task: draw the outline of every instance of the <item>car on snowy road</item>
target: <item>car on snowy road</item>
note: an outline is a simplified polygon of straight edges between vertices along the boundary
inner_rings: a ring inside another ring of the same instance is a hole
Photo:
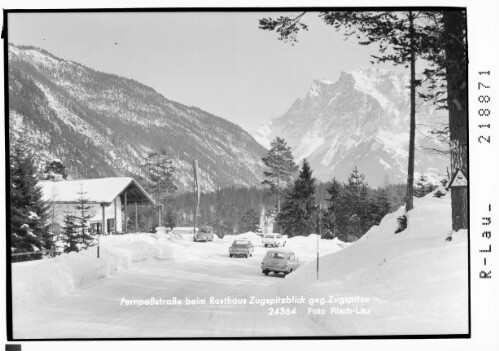
[[[232,244],[229,248],[229,257],[233,258],[231,257],[243,256],[247,258],[251,256],[253,256],[252,255],[254,251],[254,247],[251,241],[249,240],[234,240]]]
[[[268,250],[261,264],[262,273],[266,275],[272,272],[276,274],[279,273],[283,273],[286,275],[294,271],[299,267],[301,263],[292,250],[281,248],[283,249],[276,249]]]
[[[194,242],[198,242],[202,241],[206,242],[209,241],[213,241],[214,234],[213,233],[211,229],[211,227],[206,227],[208,226],[204,227],[201,227],[198,232],[193,237]]]
[[[262,243],[263,243],[265,247],[272,246],[278,247],[283,245],[283,238],[281,234],[273,233],[269,233],[271,234],[266,234],[263,236]]]

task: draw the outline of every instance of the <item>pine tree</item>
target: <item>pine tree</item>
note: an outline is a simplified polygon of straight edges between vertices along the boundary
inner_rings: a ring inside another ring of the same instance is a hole
[[[376,201],[378,207],[382,217],[391,212],[392,208],[392,203],[389,192],[386,188],[382,188],[377,192]]]
[[[67,179],[68,175],[67,174],[65,165],[59,160],[54,160],[50,161],[47,161],[45,168],[43,172],[43,179],[48,180],[63,180]]]
[[[255,210],[253,209],[249,209],[251,210],[246,211],[241,218],[240,223],[240,231],[242,232],[246,232],[250,231],[253,232],[257,232],[259,228],[259,216]]]
[[[89,204],[89,199],[84,196],[87,194],[82,187],[78,193],[79,197],[76,201],[77,203],[75,208],[78,212],[78,216],[75,216],[75,221],[76,219],[78,225],[80,238],[81,242],[85,248],[87,248],[94,245],[94,237],[90,233],[88,228],[89,226],[88,222],[92,215],[90,212],[91,207]]]
[[[367,216],[367,183],[365,180],[365,175],[358,171],[357,167],[354,168],[348,178],[347,182],[343,187],[343,191],[342,206],[348,215],[350,223],[350,231],[354,236],[359,237],[362,235],[363,229],[365,229]]]
[[[155,195],[156,200],[161,201],[165,196],[174,192],[177,190],[174,180],[175,168],[172,161],[168,156],[165,150],[162,149],[158,152],[152,152],[148,154],[144,164],[147,178],[151,192]]]
[[[264,172],[264,181],[261,183],[270,187],[270,191],[274,194],[276,201],[277,214],[280,212],[281,193],[286,187],[292,178],[292,175],[298,170],[298,166],[294,161],[291,151],[291,149],[283,138],[277,137],[272,141],[270,150],[267,156],[261,159],[267,168]]]
[[[347,208],[351,214],[356,214],[362,217],[364,213],[364,206],[367,200],[367,183],[365,180],[365,175],[359,172],[356,165],[348,177],[347,182],[343,187],[344,199],[344,204]]]
[[[288,195],[286,197],[282,207],[282,211],[277,216],[277,223],[282,229],[284,234],[291,236],[304,235],[309,235],[317,228],[317,218],[316,214],[317,208],[315,201],[315,184],[316,180],[312,176],[312,171],[307,160],[304,159],[300,173]]]
[[[225,208],[221,190],[220,191],[220,187],[216,192],[215,197],[214,213],[212,225],[216,234],[220,236],[221,235],[225,234],[224,223],[224,208]]]
[[[200,223],[212,226],[216,233],[220,234],[219,230],[229,231],[238,223],[241,216],[250,209],[265,208],[270,221],[275,215],[275,198],[265,189],[258,187],[245,188],[235,187],[231,187],[201,194],[199,218]],[[192,206],[193,198],[192,193],[180,194],[174,198],[175,206],[175,210],[179,227],[192,225]]]
[[[148,183],[148,188],[153,194],[158,205],[159,212],[161,212],[161,206],[177,189],[174,176],[176,170],[174,165],[172,159],[168,157],[167,153],[163,148],[158,152],[150,152],[144,162],[144,166],[146,174],[146,179]],[[162,224],[158,221],[159,227]],[[158,218],[160,215],[158,212]]]
[[[352,237],[355,238],[355,239],[360,237],[361,235],[361,226],[360,228],[361,221],[360,216],[355,213],[349,217],[350,224],[351,222],[351,227]]]
[[[42,198],[42,191],[38,183],[37,174],[33,153],[24,149],[22,140],[13,144],[10,154],[10,208],[11,212],[10,221],[11,249],[15,252],[29,252],[53,248],[53,240],[52,235],[48,232],[47,219],[48,207]]]
[[[177,220],[176,215],[172,206],[169,206],[167,211],[165,221],[165,225],[171,229],[172,231],[176,226],[176,222]]]
[[[368,219],[367,217],[368,226],[377,225],[379,224],[385,215],[391,212],[392,204],[389,193],[387,188],[378,188],[374,193],[373,198],[369,200],[368,207]]]
[[[429,181],[427,176],[423,174],[421,174],[419,178],[417,180],[415,185],[414,194],[417,197],[423,197],[429,193],[436,189],[436,186]]]
[[[329,196],[328,200],[327,198],[328,204],[327,210],[323,216],[323,221],[326,232],[331,233],[331,237],[336,237],[337,233],[340,229],[341,215],[341,199],[342,185],[334,177],[330,184],[326,190]]]
[[[79,225],[77,224],[78,218],[74,216],[74,215],[70,213],[66,213],[63,224],[62,228],[61,238],[63,243],[64,251],[65,253],[72,252],[79,252],[83,245]]]

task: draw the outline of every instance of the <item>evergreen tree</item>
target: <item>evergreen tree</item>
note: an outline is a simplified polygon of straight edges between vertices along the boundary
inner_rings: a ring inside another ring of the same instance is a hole
[[[262,215],[261,222],[273,223],[276,215],[273,196],[263,189],[254,187],[250,188],[239,188],[231,187],[201,194],[199,223],[211,225],[219,236],[233,232],[240,217],[253,208],[265,208],[266,215]],[[343,184],[334,179],[330,182],[326,183],[317,182],[315,188],[315,199],[326,199],[327,208],[323,209],[320,222],[322,233],[324,238],[338,237],[341,241],[351,241],[357,239],[353,232],[353,225],[350,221],[351,213],[346,212],[345,200],[343,192]],[[391,184],[386,187],[375,190],[369,188],[366,183],[367,198],[364,207],[365,218],[360,227],[362,234],[373,225],[378,223],[386,214],[403,205],[406,188],[405,184]],[[192,193],[179,194],[175,199],[175,211],[177,218],[178,226],[192,226]],[[315,217],[314,227],[315,233],[319,233],[319,228]],[[291,193],[295,182],[285,193]],[[238,223],[242,231],[242,223]]]
[[[328,200],[329,204],[327,210],[323,216],[324,226],[327,237],[337,237],[343,241],[350,241],[355,240],[363,235],[371,226],[379,224],[383,217],[391,211],[393,207],[403,205],[403,194],[399,200],[393,199],[389,192],[388,188],[379,188],[375,190],[369,188],[362,174],[354,167],[347,183],[343,185],[334,179],[329,185],[327,190],[330,197]],[[401,189],[406,186],[401,185],[396,187]]]
[[[37,171],[33,154],[24,149],[22,141],[14,143],[11,149],[10,156],[10,209],[11,213],[10,220],[11,249],[15,252],[29,252],[53,248],[53,239],[51,234],[48,230],[47,219],[48,207],[42,198],[42,191],[38,183],[37,175]]]
[[[65,253],[72,252],[79,252],[83,245],[79,225],[77,224],[78,218],[70,213],[66,213],[63,224],[62,228],[61,239]]]
[[[75,208],[78,212],[78,216],[75,216],[75,220],[77,221],[79,232],[81,242],[85,248],[87,248],[94,245],[94,237],[90,233],[88,228],[89,226],[88,222],[92,215],[90,212],[91,207],[89,204],[89,199],[85,197],[86,193],[81,187],[77,201]]]
[[[385,215],[391,212],[392,204],[387,188],[378,188],[374,193],[372,199],[369,199],[368,208],[367,221],[369,226],[375,225],[379,224]]]
[[[259,223],[260,221],[259,216],[255,210],[253,209],[249,209],[251,210],[246,211],[241,218],[240,223],[240,231],[242,232],[246,232],[250,231],[253,232],[257,232],[259,228]]]
[[[379,211],[382,215],[381,218],[392,211],[392,203],[389,192],[386,188],[382,188],[378,190],[376,197],[376,202],[378,206],[379,210]]]
[[[167,211],[165,221],[165,225],[171,229],[172,231],[176,226],[176,215],[172,206],[169,206]]]
[[[267,168],[264,172],[264,181],[261,183],[270,187],[270,191],[275,195],[277,212],[278,214],[280,211],[280,204],[281,194],[292,178],[292,176],[298,169],[298,165],[295,164],[291,151],[291,149],[283,138],[277,137],[271,143],[271,148],[267,156],[261,159]]]
[[[364,216],[364,212],[365,205],[367,201],[367,183],[365,180],[365,175],[359,172],[356,165],[348,177],[347,182],[343,187],[344,201],[344,205],[351,214],[356,214],[360,217]]]
[[[429,193],[436,189],[436,186],[429,181],[427,176],[423,174],[421,174],[419,178],[417,180],[415,185],[414,194],[417,197],[423,197]]]
[[[161,201],[168,195],[175,192],[178,189],[174,182],[175,167],[174,167],[173,162],[168,156],[165,150],[163,148],[158,152],[152,152],[148,154],[144,164],[145,168],[147,181],[149,182],[149,189],[154,194],[156,201]]]
[[[222,235],[227,233],[224,223],[225,223],[225,210],[224,201],[222,196],[222,192],[220,188],[216,191],[215,198],[215,204],[214,209],[215,213],[214,213],[212,225],[216,234]]]
[[[334,177],[330,184],[326,190],[329,197],[327,200],[328,204],[327,210],[322,217],[326,233],[330,233],[331,238],[337,237],[337,233],[340,229],[341,215],[341,197],[342,185]]]
[[[369,225],[366,223],[367,215],[367,183],[365,180],[365,175],[359,172],[355,166],[348,178],[347,182],[343,187],[342,206],[348,215],[350,223],[349,232],[358,238],[363,234],[363,230]]]
[[[315,230],[317,225],[316,220],[316,215],[317,207],[315,203],[315,184],[316,180],[312,176],[312,171],[307,160],[304,159],[300,173],[288,195],[286,197],[282,207],[282,211],[277,216],[277,223],[282,229],[284,234],[291,236],[304,235],[309,235]]]
[[[62,161],[58,160],[53,160],[51,161],[47,161],[46,165],[43,172],[43,179],[48,180],[63,180],[67,179],[68,176],[66,172],[66,168]]]
[[[261,207],[266,208],[266,213],[271,214],[269,220],[275,216],[275,199],[266,189],[254,187],[247,188],[237,187],[230,187],[210,192],[201,193],[199,216],[199,223],[212,226],[216,234],[221,234],[222,229],[226,233],[231,232],[239,223],[240,217],[249,210]],[[193,205],[193,192],[190,193],[180,194],[174,198],[175,206],[175,210],[179,226],[188,226],[192,225]]]
[[[350,224],[351,222],[351,232],[354,233],[350,236],[355,239],[360,237],[361,235],[361,227],[360,229],[361,220],[359,216],[355,213],[349,217]]]
[[[158,205],[157,209],[159,210],[158,217],[160,216],[159,212],[161,212],[161,204],[164,204],[177,189],[174,178],[175,172],[175,168],[172,161],[168,156],[165,150],[163,148],[158,152],[150,152],[144,162],[148,190],[153,194]],[[159,227],[162,224],[158,221]]]

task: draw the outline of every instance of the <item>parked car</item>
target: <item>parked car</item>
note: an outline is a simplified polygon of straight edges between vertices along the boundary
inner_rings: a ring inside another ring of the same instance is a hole
[[[214,234],[212,232],[210,227],[208,227],[204,226],[206,227],[201,227],[197,233],[193,236],[193,240],[196,242],[205,241],[205,242],[209,241],[213,241]]]
[[[268,250],[261,264],[262,273],[267,275],[271,272],[276,273],[284,273],[284,275],[288,274],[294,271],[299,267],[301,263],[292,250],[283,248],[278,249],[274,249]]]
[[[252,255],[254,251],[254,247],[250,240],[234,240],[232,244],[229,248],[229,255],[231,258],[237,256],[243,256],[247,258]]]
[[[281,234],[273,233],[269,233],[271,234],[266,234],[263,236],[262,243],[263,243],[265,247],[272,246],[279,247],[277,246],[282,246],[283,242],[283,239]]]

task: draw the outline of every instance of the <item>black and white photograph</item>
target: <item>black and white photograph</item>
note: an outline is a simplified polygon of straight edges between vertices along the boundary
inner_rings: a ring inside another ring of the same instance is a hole
[[[481,104],[473,128],[482,133],[473,145],[489,145],[493,97],[487,90],[498,71],[469,72],[468,11],[465,7],[334,8],[321,8],[165,8],[4,10],[5,148],[6,174],[7,330],[9,340],[161,339],[423,338],[469,338],[471,329],[470,274],[487,282],[492,275],[487,268],[492,203],[480,202],[480,214],[470,218],[470,154],[470,97]],[[470,222],[479,233],[483,268],[470,268]],[[470,90],[470,75],[480,79],[477,92]]]

